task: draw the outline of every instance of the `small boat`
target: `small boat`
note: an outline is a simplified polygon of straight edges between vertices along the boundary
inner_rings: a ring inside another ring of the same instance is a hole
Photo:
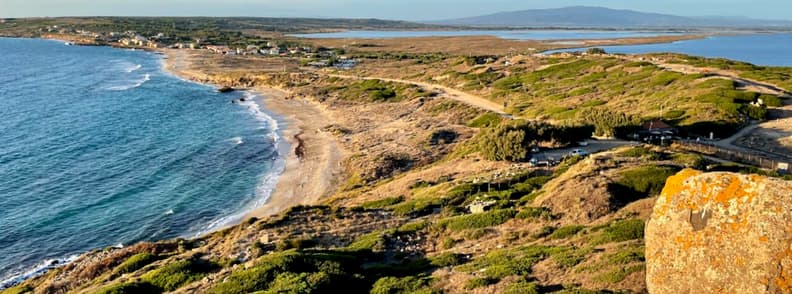
[[[72,46],[75,44],[72,42],[64,42],[64,45],[68,46]]]

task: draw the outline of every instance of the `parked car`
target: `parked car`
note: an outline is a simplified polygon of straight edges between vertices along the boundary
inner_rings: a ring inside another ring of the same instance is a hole
[[[533,167],[544,166],[554,166],[558,164],[559,163],[556,159],[552,157],[534,156],[529,160],[529,165]]]
[[[582,149],[573,149],[573,150],[569,152],[568,156],[572,157],[577,156],[579,156],[584,157],[589,155],[590,154],[586,151]]]
[[[585,140],[583,141],[578,142],[578,145],[582,147],[584,147],[589,146],[589,142]]]

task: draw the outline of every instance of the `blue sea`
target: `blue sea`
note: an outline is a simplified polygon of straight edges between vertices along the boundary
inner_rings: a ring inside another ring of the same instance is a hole
[[[92,249],[125,245],[140,241],[193,236],[238,222],[250,210],[266,200],[283,168],[283,161],[279,155],[278,122],[260,108],[248,93],[219,94],[211,87],[185,81],[162,71],[163,57],[152,53],[108,48],[67,46],[57,41],[0,38],[0,289],[7,283]],[[244,103],[229,103],[248,95]]]
[[[646,37],[677,35],[682,34],[678,32],[654,31],[618,31],[574,30],[469,30],[447,31],[377,31],[364,30],[360,31],[347,31],[328,33],[300,34],[295,34],[291,36],[307,38],[348,38],[352,39],[359,38],[384,39],[393,38],[418,37],[443,37],[466,36],[493,36],[505,39],[524,40],[557,40],[580,39],[604,39],[623,38]]]
[[[752,63],[756,65],[773,66],[792,66],[792,55],[790,49],[792,45],[792,33],[778,33],[776,34],[758,34],[727,36],[715,36],[703,39],[681,41],[670,43],[639,45],[617,46],[607,46],[603,47],[607,52],[612,53],[637,54],[666,52],[677,53],[714,58],[724,58]],[[549,51],[546,53],[563,52],[569,52],[585,50],[586,49],[570,49]]]

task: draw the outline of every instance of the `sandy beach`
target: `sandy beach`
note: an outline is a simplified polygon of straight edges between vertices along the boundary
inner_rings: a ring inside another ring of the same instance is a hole
[[[276,214],[295,205],[313,204],[334,192],[343,173],[340,162],[343,157],[344,151],[336,139],[329,134],[321,131],[323,127],[331,124],[332,120],[319,106],[307,100],[293,98],[287,90],[271,88],[259,87],[245,90],[252,91],[257,94],[258,104],[264,111],[275,114],[285,126],[280,126],[282,139],[289,144],[284,148],[279,148],[285,153],[285,167],[272,194],[263,206],[252,208],[246,217],[264,217]],[[184,50],[160,50],[166,55],[164,69],[184,79],[200,82],[206,81],[208,76]]]

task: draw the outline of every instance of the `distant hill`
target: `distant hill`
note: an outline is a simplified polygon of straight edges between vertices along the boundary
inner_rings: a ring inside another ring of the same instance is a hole
[[[717,17],[708,18],[704,17],[686,17],[664,14],[640,12],[631,10],[619,10],[600,7],[576,6],[554,9],[542,9],[505,12],[464,18],[427,22],[434,24],[472,26],[538,27],[578,27],[621,28],[625,27],[634,28],[648,28],[671,27],[677,28],[690,27],[792,27],[792,21],[780,21]]]

